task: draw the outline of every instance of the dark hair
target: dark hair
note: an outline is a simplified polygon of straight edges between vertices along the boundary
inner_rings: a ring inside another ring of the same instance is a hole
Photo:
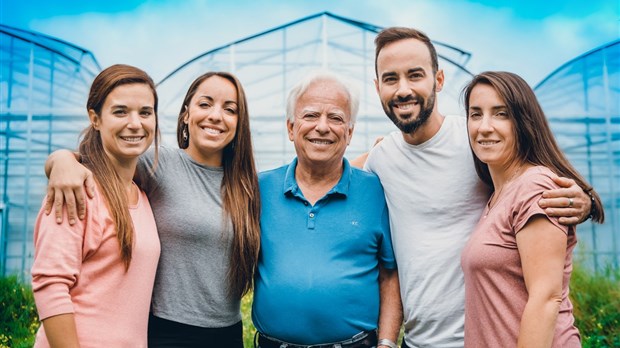
[[[471,93],[475,86],[482,84],[488,85],[495,89],[506,105],[508,114],[515,126],[514,128],[518,160],[547,167],[558,175],[573,179],[579,186],[592,196],[593,212],[592,220],[602,224],[604,220],[603,206],[599,196],[571,164],[558,146],[552,133],[544,113],[531,87],[518,75],[508,72],[487,71],[477,75],[471,81],[464,89],[463,93],[466,113],[468,113]],[[493,186],[488,166],[477,158],[474,153],[475,168],[480,178],[491,187]]]
[[[127,271],[131,262],[133,241],[134,226],[129,211],[126,192],[121,180],[109,158],[104,151],[100,133],[92,124],[83,131],[83,137],[79,145],[79,150],[83,164],[91,170],[105,199],[115,225],[122,260]],[[91,86],[86,106],[88,112],[93,111],[99,118],[107,96],[116,88],[122,85],[133,84],[145,84],[151,89],[154,98],[155,128],[155,157],[157,161],[157,148],[159,133],[157,114],[158,99],[154,83],[147,73],[133,66],[117,64],[109,67],[102,71],[94,80]]]
[[[378,78],[377,59],[380,52],[386,45],[402,40],[409,39],[415,39],[424,43],[427,47],[430,53],[433,72],[433,74],[436,74],[438,70],[438,59],[435,47],[427,35],[421,31],[412,28],[400,27],[390,27],[382,30],[376,37],[374,42],[376,47],[375,52],[375,73]]]
[[[235,76],[226,72],[207,72],[196,79],[190,86],[186,94],[179,112],[177,128],[177,139],[179,147],[185,150],[189,145],[189,132],[183,120],[187,114],[189,105],[199,86],[206,80],[214,76],[218,76],[229,81],[235,86],[237,94],[238,118],[236,132],[232,141],[223,148],[222,161],[224,172],[221,190],[223,199],[223,208],[225,216],[229,216],[232,222],[234,234],[231,256],[228,272],[228,283],[230,290],[234,296],[241,297],[251,289],[260,247],[260,198],[257,174],[254,161],[247,102],[243,87]],[[182,138],[184,129],[186,133],[186,139]]]

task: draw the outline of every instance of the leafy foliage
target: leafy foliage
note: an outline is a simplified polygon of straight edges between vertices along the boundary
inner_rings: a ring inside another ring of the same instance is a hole
[[[17,276],[0,277],[0,348],[9,348],[32,347],[34,343],[34,336],[39,326],[39,323],[33,296],[30,287],[20,282]]]
[[[613,270],[609,268],[602,272],[595,273],[577,265],[573,270],[571,279],[570,298],[574,306],[575,326],[580,330],[583,347],[620,347],[620,270]]]
[[[589,348],[620,347],[620,271],[609,268],[603,272],[596,273],[576,264],[572,274],[570,292],[571,300],[574,306],[575,324],[580,330],[583,347]],[[39,326],[32,292],[29,286],[22,284],[15,275],[0,279],[0,348],[17,347],[31,347],[34,342],[34,336]],[[242,300],[241,306],[245,347],[253,347],[254,335],[256,331],[251,321],[251,310],[253,293],[249,293]]]

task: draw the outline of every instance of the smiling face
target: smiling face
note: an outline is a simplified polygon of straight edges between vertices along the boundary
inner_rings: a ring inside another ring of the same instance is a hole
[[[145,152],[152,142],[155,136],[156,120],[153,91],[148,85],[139,83],[121,85],[113,89],[107,96],[98,116],[94,110],[89,110],[89,116],[94,128],[100,132],[102,144],[105,152],[114,163],[125,166],[136,161],[138,156]]]
[[[188,103],[183,122],[188,125],[189,143],[186,152],[195,160],[200,163],[212,166],[221,166],[223,150],[235,137],[238,119],[238,105],[237,92],[233,83],[225,78],[215,75],[204,80],[198,87],[195,93]]]
[[[443,74],[441,70],[433,73],[431,56],[428,47],[421,41],[414,39],[404,39],[388,44],[382,48],[377,57],[377,79],[375,83],[383,108],[386,114],[403,133],[412,134],[426,123],[436,109],[436,93],[443,88]]]
[[[467,126],[471,146],[475,154],[482,162],[488,164],[490,169],[495,168],[506,168],[513,163],[517,156],[517,147],[516,143],[514,122],[510,117],[506,104],[502,99],[494,88],[488,84],[481,83],[474,86],[469,97],[469,104]]]
[[[318,80],[311,83],[307,90],[297,100],[294,110],[294,123],[287,119],[287,126],[289,138],[294,144],[300,165],[312,168],[339,169],[342,165],[343,156],[352,136],[353,128],[350,124],[350,107],[348,94],[340,84],[331,80]]]

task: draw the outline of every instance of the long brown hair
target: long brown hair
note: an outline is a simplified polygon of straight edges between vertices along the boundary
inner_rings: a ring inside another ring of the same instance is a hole
[[[232,141],[223,148],[222,161],[224,172],[221,190],[225,217],[230,217],[232,222],[234,238],[228,272],[228,281],[229,289],[234,296],[241,297],[251,289],[260,247],[260,198],[257,175],[254,161],[247,102],[243,87],[235,76],[226,72],[208,72],[197,78],[189,87],[179,113],[177,129],[177,139],[180,149],[186,149],[189,145],[189,132],[183,120],[188,111],[189,104],[201,83],[213,76],[219,76],[229,81],[235,86],[237,94],[238,118],[236,132]]]
[[[110,159],[104,151],[100,132],[91,125],[83,131],[83,137],[79,145],[79,150],[83,164],[91,170],[105,199],[114,222],[121,253],[121,258],[127,270],[131,264],[134,227],[129,211],[126,192],[119,176],[115,170]],[[117,64],[109,67],[102,71],[93,81],[86,106],[87,111],[94,111],[97,117],[101,117],[101,110],[108,95],[118,86],[129,84],[144,84],[151,88],[154,98],[154,111],[156,119],[155,134],[155,158],[157,158],[157,148],[159,133],[157,114],[158,100],[154,82],[145,72],[133,66]]]
[[[571,164],[560,149],[552,133],[544,113],[531,87],[518,75],[508,72],[487,71],[477,75],[473,79],[465,88],[463,93],[466,113],[469,113],[470,96],[474,87],[479,84],[485,84],[493,87],[508,108],[507,112],[514,125],[514,136],[516,140],[517,154],[519,160],[546,167],[552,170],[555,174],[573,179],[582,189],[592,196],[593,212],[592,221],[600,223],[604,223],[604,212],[602,203],[599,196]],[[491,187],[493,187],[488,165],[479,160],[474,153],[475,168],[480,178]]]

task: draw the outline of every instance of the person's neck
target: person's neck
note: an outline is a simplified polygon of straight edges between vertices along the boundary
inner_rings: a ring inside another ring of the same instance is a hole
[[[223,152],[206,153],[206,151],[201,152],[200,150],[190,146],[184,150],[194,161],[202,165],[213,167],[222,167],[222,160]]]
[[[127,161],[119,161],[113,158],[111,158],[113,166],[121,181],[121,184],[125,191],[127,197],[127,201],[131,206],[137,203],[138,196],[137,193],[137,188],[133,183],[133,178],[135,174],[138,159]]]
[[[404,139],[408,144],[415,145],[419,145],[429,140],[439,132],[443,123],[445,117],[438,112],[437,110],[433,110],[433,112],[427,121],[421,126],[412,133],[402,133]]]
[[[495,167],[496,166],[489,166],[489,171],[493,184],[495,192],[500,191],[503,187],[511,182],[522,174],[526,170],[532,166],[532,164],[518,160],[516,160],[511,163],[507,165]]]
[[[327,165],[310,165],[302,162],[298,162],[295,172],[295,179],[305,198],[313,205],[338,183],[342,175],[344,166],[342,158],[339,163],[340,164],[334,163]]]

